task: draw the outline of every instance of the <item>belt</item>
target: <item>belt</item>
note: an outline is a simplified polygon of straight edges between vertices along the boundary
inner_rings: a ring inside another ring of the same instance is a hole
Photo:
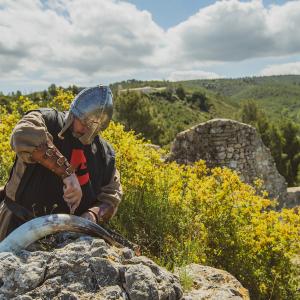
[[[8,209],[17,217],[23,221],[26,222],[34,218],[34,217],[33,213],[26,208],[17,203],[6,196],[4,200],[4,202]]]

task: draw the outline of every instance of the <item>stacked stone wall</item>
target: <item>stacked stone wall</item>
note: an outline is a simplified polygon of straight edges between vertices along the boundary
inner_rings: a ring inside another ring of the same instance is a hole
[[[189,164],[201,159],[206,161],[208,167],[225,166],[235,170],[239,172],[242,179],[251,185],[258,177],[264,181],[264,188],[268,191],[271,198],[278,198],[282,204],[286,197],[287,184],[283,176],[280,175],[276,168],[275,163],[268,148],[263,143],[259,135],[254,127],[236,121],[225,119],[214,119],[198,125],[178,134],[172,145],[171,153],[167,161],[176,161],[182,164]]]

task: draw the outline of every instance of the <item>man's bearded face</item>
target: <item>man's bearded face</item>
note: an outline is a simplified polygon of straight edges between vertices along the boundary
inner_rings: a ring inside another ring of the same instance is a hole
[[[85,134],[88,130],[87,126],[84,125],[79,119],[75,117],[72,126],[72,133],[75,138],[79,138]]]

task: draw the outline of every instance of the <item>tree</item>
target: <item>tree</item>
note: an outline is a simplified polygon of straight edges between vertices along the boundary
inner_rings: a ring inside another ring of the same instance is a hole
[[[57,95],[57,89],[55,84],[51,84],[48,88],[48,91],[51,96],[54,97]]]
[[[241,118],[242,122],[253,125],[255,125],[257,121],[259,118],[259,110],[257,105],[254,101],[250,100],[243,104],[241,112]]]
[[[270,132],[270,128],[271,126],[269,121],[267,117],[264,112],[265,111],[260,111],[258,110],[256,123],[252,125],[254,125],[257,128],[264,143],[267,147],[270,147],[271,141]]]
[[[42,99],[45,101],[49,100],[49,96],[48,98],[49,95],[47,91],[45,89],[42,93]]]
[[[287,172],[286,163],[287,157],[283,152],[283,139],[281,134],[278,128],[273,124],[272,124],[269,130],[269,141],[270,141],[268,146],[275,161],[277,169],[282,176],[286,177]]]
[[[77,95],[79,93],[80,89],[75,85],[71,85],[66,89],[70,91],[71,91],[73,95]]]
[[[165,92],[165,96],[167,99],[167,100],[171,101],[175,100],[173,98],[173,88],[170,86],[168,86],[164,92]]]
[[[295,186],[297,183],[297,175],[299,167],[300,161],[300,154],[299,156],[300,148],[300,143],[298,135],[299,129],[297,125],[293,121],[288,120],[281,125],[281,129],[283,140],[283,151],[286,155],[286,168],[287,168],[285,177],[290,187],[291,186]]]
[[[186,95],[184,88],[180,85],[176,90],[176,94],[180,99],[184,100]]]
[[[149,99],[146,95],[141,95],[137,93],[128,92],[120,96],[116,97],[115,108],[116,106],[116,120],[124,124],[126,130],[133,130],[138,133],[142,133],[144,137],[151,140],[152,142],[157,143],[159,142],[159,137],[162,132],[160,124],[156,118],[158,114],[154,107],[151,103]]]
[[[17,90],[16,95],[17,100],[19,98],[20,98],[21,95],[22,97],[22,92],[19,90]]]
[[[208,100],[208,99],[205,93],[199,91],[192,93],[191,99],[192,103],[196,104],[202,111],[208,112],[210,107]]]

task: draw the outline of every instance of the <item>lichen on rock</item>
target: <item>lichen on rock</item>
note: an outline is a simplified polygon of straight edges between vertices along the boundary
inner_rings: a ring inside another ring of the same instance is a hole
[[[167,299],[174,300],[181,299],[183,293],[177,277],[159,266],[144,256],[136,257],[133,251],[127,248],[113,248],[100,239],[74,234],[57,234],[56,242],[61,240],[49,251],[41,250],[40,242],[30,246],[31,251],[23,250],[17,254],[5,252],[0,254],[0,299],[16,299],[20,300],[41,299],[109,299],[113,300],[128,299],[134,300],[143,299]]]

